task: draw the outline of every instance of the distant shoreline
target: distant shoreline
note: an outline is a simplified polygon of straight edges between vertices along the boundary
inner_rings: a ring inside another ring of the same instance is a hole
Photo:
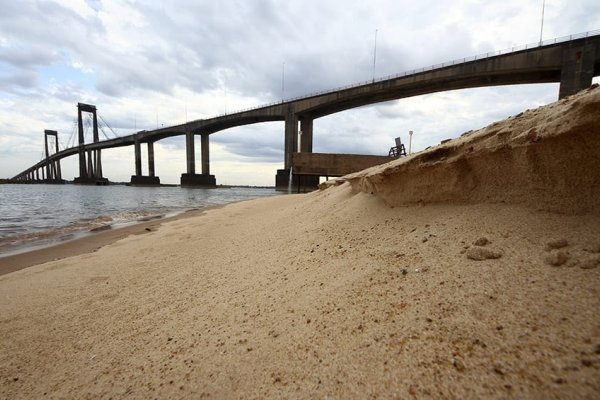
[[[109,180],[109,185],[125,186],[138,187],[181,187],[181,184],[170,184],[148,185],[133,185],[128,182],[110,182]],[[216,188],[240,188],[263,189],[275,189],[275,186],[271,186],[239,185],[240,184],[228,185],[222,184],[220,185],[216,185]],[[28,185],[29,184],[34,185],[43,184],[47,184],[44,182],[38,182],[40,183],[32,182],[23,183],[21,182],[14,182],[9,179],[0,179],[0,184]],[[64,184],[71,185],[69,184],[74,184],[73,181],[66,180]]]

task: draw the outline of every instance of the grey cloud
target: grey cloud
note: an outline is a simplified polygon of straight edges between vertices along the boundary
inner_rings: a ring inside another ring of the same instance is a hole
[[[55,2],[45,1],[35,2],[7,2],[3,5],[0,20],[0,36],[6,40],[0,56],[0,60],[10,66],[12,76],[2,78],[2,84],[5,89],[9,84],[29,88],[35,86],[38,82],[36,78],[39,74],[39,69],[62,61],[68,63],[65,58],[65,51],[85,56],[86,53],[93,53],[93,48],[88,41],[102,32],[102,25],[98,20],[93,18],[86,20],[67,8]]]
[[[18,47],[4,47],[0,53],[0,62],[3,62],[17,68],[24,68],[52,64],[58,60],[57,54],[53,51],[44,46],[32,46],[30,45],[26,47],[16,46]]]
[[[37,43],[41,43],[50,48],[56,48],[65,47],[83,52],[89,51],[94,52],[90,42],[99,36],[104,30],[101,21],[94,17],[86,20],[67,8],[53,1],[37,1],[35,2],[9,2],[14,4],[9,7],[3,7],[2,22],[0,30],[7,38],[19,37],[21,41],[27,41],[27,44],[35,48]]]
[[[0,90],[7,92],[13,92],[20,89],[30,89],[35,87],[37,83],[37,74],[30,70],[24,69],[20,69],[8,75],[0,75]]]
[[[402,108],[402,105],[395,102],[390,102],[388,106],[378,105],[375,108],[378,117],[388,119],[403,119],[418,118],[423,116],[426,114],[421,110],[416,109],[407,110]]]
[[[226,150],[231,153],[263,162],[281,162],[283,159],[283,132],[284,128],[282,123],[270,123],[268,124],[261,124],[239,128],[235,130],[220,132],[211,136],[211,142],[218,143],[225,146]]]
[[[551,3],[546,5],[548,12],[548,20],[546,24],[544,39],[549,39],[548,34],[551,37],[562,36],[594,30],[600,29],[598,18],[591,18],[591,16],[596,16],[600,15],[600,3],[595,0],[582,0],[578,1],[567,2],[553,6]],[[560,27],[560,30],[555,28]]]

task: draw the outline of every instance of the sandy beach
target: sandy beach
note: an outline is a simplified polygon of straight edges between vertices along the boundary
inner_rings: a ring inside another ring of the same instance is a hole
[[[536,110],[530,110],[421,153],[323,184],[322,190],[304,195],[286,195],[243,202],[155,225],[143,234],[115,237],[91,251],[0,275],[0,398],[131,398],[477,398],[592,399],[600,397],[600,100],[600,89],[595,88]]]

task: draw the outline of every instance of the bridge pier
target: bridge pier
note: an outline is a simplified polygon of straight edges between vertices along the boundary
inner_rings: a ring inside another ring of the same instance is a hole
[[[284,153],[285,151],[284,160],[284,169],[288,169],[292,167],[292,157],[293,153],[297,152],[298,148],[298,117],[294,112],[289,112],[285,117],[285,134]]]
[[[296,192],[303,192],[315,190],[319,184],[319,176],[295,174],[293,168],[293,155],[298,152],[298,148],[300,147],[300,152],[312,153],[313,147],[313,118],[308,116],[299,116],[294,113],[287,113],[285,120],[285,150],[284,169],[277,170],[275,181],[276,190]],[[300,123],[300,133],[298,130],[298,123]],[[298,141],[298,136],[300,136],[300,146]]]
[[[108,185],[108,180],[102,176],[101,153],[101,149],[89,150],[86,151],[85,146],[84,132],[83,127],[82,112],[87,112],[92,114],[93,122],[93,143],[99,142],[97,115],[97,110],[95,106],[81,103],[78,103],[78,132],[79,154],[79,171],[80,175],[74,179],[74,184],[104,185]]]
[[[595,71],[596,47],[593,43],[577,43],[571,45],[563,50],[562,59],[562,64],[559,93],[559,99],[576,93],[591,86]]]
[[[133,186],[160,186],[160,178],[155,176],[154,161],[154,155],[153,142],[147,142],[148,154],[148,163],[149,175],[145,177],[142,173],[141,143],[136,139],[134,143],[135,159],[135,175],[131,176],[130,184]]]
[[[201,133],[201,162],[202,174],[196,174],[195,165],[195,152],[194,133],[190,131],[186,133],[186,153],[187,173],[182,174],[180,180],[181,186],[188,187],[216,187],[216,180],[215,176],[210,174],[209,149],[209,133]]]
[[[155,176],[155,172],[154,153],[154,142],[148,142],[147,144],[148,158],[148,165],[149,175],[150,177],[154,177],[159,181],[156,183],[160,183],[160,182],[159,178]]]

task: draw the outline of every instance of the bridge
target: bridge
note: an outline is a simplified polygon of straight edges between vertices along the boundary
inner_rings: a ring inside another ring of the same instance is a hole
[[[590,86],[594,77],[600,75],[600,30],[517,47],[510,49],[457,60],[353,85],[215,117],[148,131],[140,131],[130,135],[108,140],[99,140],[95,106],[78,103],[78,145],[59,151],[57,144],[55,153],[49,154],[48,136],[57,136],[55,131],[45,131],[45,158],[12,178],[13,182],[33,182],[62,183],[60,160],[77,153],[79,157],[79,174],[74,183],[89,184],[107,184],[108,180],[102,176],[101,150],[133,145],[135,154],[135,174],[130,178],[133,185],[155,185],[160,183],[159,177],[155,176],[154,143],[165,138],[185,135],[187,170],[181,176],[181,186],[216,186],[216,179],[210,172],[209,138],[211,134],[234,127],[270,121],[284,121],[284,168],[277,171],[276,186],[287,188],[290,181],[296,186],[300,184],[310,187],[316,186],[320,176],[336,176],[389,161],[389,157],[331,154],[313,154],[313,121],[318,118],[349,109],[391,100],[450,90],[491,86],[539,83],[560,83],[558,98],[563,98]],[[84,143],[82,116],[83,112],[92,114],[94,131],[92,143]],[[201,171],[197,174],[194,147],[195,136],[201,136]],[[142,176],[141,144],[147,145],[149,176]]]

